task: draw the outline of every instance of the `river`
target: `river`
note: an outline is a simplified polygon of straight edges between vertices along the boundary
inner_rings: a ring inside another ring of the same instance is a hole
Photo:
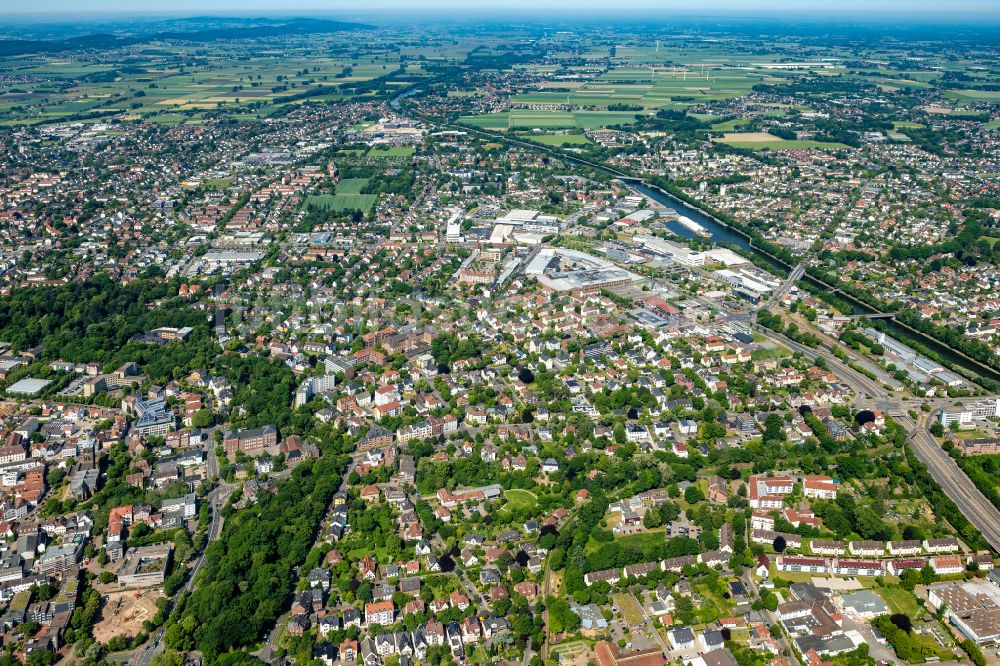
[[[752,253],[773,265],[778,264],[787,271],[792,267],[763,253],[752,245],[747,236],[678,198],[657,188],[650,187],[641,181],[622,178],[623,182],[654,201],[674,210],[703,226],[714,242],[731,245]],[[947,363],[965,369],[972,377],[981,376],[1000,382],[1000,373],[963,356],[929,336],[901,325],[893,319],[880,319],[878,326],[894,338],[907,344],[921,346],[934,353]],[[840,291],[836,296],[851,305],[854,314],[875,314],[877,310]],[[680,236],[690,238],[702,238],[672,219],[665,224],[668,230]],[[829,287],[807,274],[802,279],[818,289],[829,291]]]

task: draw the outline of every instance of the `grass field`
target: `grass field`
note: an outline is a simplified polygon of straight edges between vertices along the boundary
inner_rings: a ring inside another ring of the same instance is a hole
[[[407,157],[412,156],[415,152],[415,148],[411,146],[395,146],[388,148],[373,148],[366,154],[370,157],[380,158],[403,157]]]
[[[724,143],[735,147],[756,150],[792,150],[819,149],[832,150],[849,148],[845,144],[810,140],[788,140],[777,137],[764,132],[750,132],[746,133],[734,132],[727,132],[722,139],[716,139],[717,142]]]
[[[375,203],[377,198],[376,195],[364,194],[338,194],[330,195],[311,195],[306,198],[305,206],[315,206],[338,212],[348,210],[357,210],[368,211]]]
[[[777,345],[770,347],[760,347],[752,351],[751,354],[752,360],[757,361],[765,360],[775,358],[781,358],[792,355],[790,351],[784,347]]]
[[[640,533],[619,536],[615,536],[615,541],[624,546],[628,544],[634,544],[641,547],[645,545],[655,545],[663,543],[665,539],[665,528],[657,528],[657,529]],[[585,550],[588,554],[597,551],[602,545],[602,543],[591,539],[586,546]]]
[[[512,110],[514,111],[461,117],[460,121],[474,127],[489,130],[523,129],[570,129],[574,128],[593,129],[634,122],[638,113],[626,111],[544,111]]]
[[[531,491],[519,489],[504,490],[504,496],[506,500],[505,506],[509,505],[513,507],[522,507],[528,509],[534,508],[538,502],[537,496]]]
[[[207,189],[216,190],[222,190],[231,186],[234,182],[232,178],[213,178],[211,179],[206,179],[203,184]]]
[[[986,90],[965,89],[961,90],[951,90],[946,93],[947,97],[961,101],[1000,101],[1000,90]]]
[[[636,627],[643,623],[645,618],[641,609],[635,599],[631,594],[614,594],[612,597],[615,603],[621,611],[622,616],[627,624],[631,627]]]
[[[525,135],[523,138],[546,145],[560,146],[567,145],[584,145],[592,143],[586,136],[577,134],[557,134],[553,135]]]
[[[368,183],[369,179],[365,178],[348,178],[338,182],[336,186],[336,195],[353,195],[360,194],[365,185]]]
[[[914,619],[918,618],[921,613],[921,609],[912,593],[899,587],[878,588],[877,592],[885,601],[893,613],[903,613]]]
[[[1000,129],[1000,118],[987,122],[984,127],[991,129]]]
[[[736,130],[740,127],[750,122],[749,119],[741,118],[735,118],[733,119],[713,124],[710,129],[717,131],[731,132]]]

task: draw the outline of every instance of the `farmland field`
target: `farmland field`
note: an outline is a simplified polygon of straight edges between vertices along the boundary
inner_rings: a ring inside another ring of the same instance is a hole
[[[736,147],[754,150],[790,150],[823,149],[831,150],[848,148],[845,144],[810,140],[788,140],[763,132],[751,132],[747,133],[726,133],[723,138],[715,140]]]
[[[569,129],[574,128],[593,129],[634,122],[637,112],[619,111],[537,111],[515,110],[508,112],[461,117],[460,121],[469,125],[489,130],[524,129]]]
[[[962,90],[951,90],[946,93],[947,97],[961,101],[1000,101],[1000,90],[985,90],[966,89]]]
[[[591,143],[586,136],[578,134],[543,134],[541,135],[524,135],[526,139],[539,143],[547,145],[559,146],[568,145],[583,145]]]

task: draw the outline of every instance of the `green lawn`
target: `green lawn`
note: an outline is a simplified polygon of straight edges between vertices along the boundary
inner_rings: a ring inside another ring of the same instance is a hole
[[[640,533],[620,536],[615,536],[615,541],[626,547],[631,543],[641,548],[645,546],[654,546],[665,542],[665,528],[660,527],[653,530]],[[604,545],[600,542],[590,539],[585,549],[587,554],[594,552],[600,549]]]
[[[365,185],[369,182],[369,178],[348,178],[338,182],[336,186],[336,195],[353,195],[360,194]]]
[[[527,135],[523,138],[546,145],[558,146],[569,145],[583,145],[591,143],[587,136],[576,134],[557,134],[553,135]]]
[[[905,614],[913,619],[917,619],[921,614],[921,610],[913,593],[899,587],[885,587],[877,589],[877,593],[883,598],[893,613],[901,613]]]
[[[328,209],[335,211],[352,210],[358,210],[367,211],[376,203],[376,196],[368,194],[336,194],[334,195],[312,195],[308,196],[305,202],[306,206],[315,206]]]
[[[829,150],[844,149],[849,147],[845,144],[830,142],[823,142],[811,140],[788,140],[780,139],[760,141],[735,141],[720,139],[718,141],[735,147],[753,150],[794,150],[817,149]]]
[[[634,627],[641,625],[644,621],[645,617],[635,598],[630,594],[614,594],[613,599],[618,606],[625,621],[629,626]]]
[[[766,360],[772,358],[781,358],[792,355],[790,351],[783,347],[776,345],[770,348],[761,347],[752,351],[751,356],[752,360],[757,361]]]
[[[506,500],[504,507],[510,506],[514,508],[524,508],[529,510],[534,508],[538,502],[537,496],[531,491],[520,489],[511,489],[504,491],[504,496]]]
[[[373,148],[368,152],[368,156],[377,158],[398,157],[409,157],[415,153],[415,148],[411,146],[396,146],[388,148]]]

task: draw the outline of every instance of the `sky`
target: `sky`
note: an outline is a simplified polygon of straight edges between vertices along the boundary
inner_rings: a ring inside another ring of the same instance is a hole
[[[102,12],[123,13],[184,13],[189,14],[275,12],[286,14],[316,13],[335,14],[344,18],[382,13],[404,12],[408,14],[419,12],[468,14],[482,12],[497,15],[578,13],[599,14],[623,13],[672,14],[734,12],[751,15],[763,12],[784,12],[799,14],[812,12],[841,13],[899,12],[906,15],[915,12],[986,12],[1000,14],[1000,0],[621,0],[464,0],[106,0],[0,0],[0,14],[63,14],[66,19],[72,14]]]

